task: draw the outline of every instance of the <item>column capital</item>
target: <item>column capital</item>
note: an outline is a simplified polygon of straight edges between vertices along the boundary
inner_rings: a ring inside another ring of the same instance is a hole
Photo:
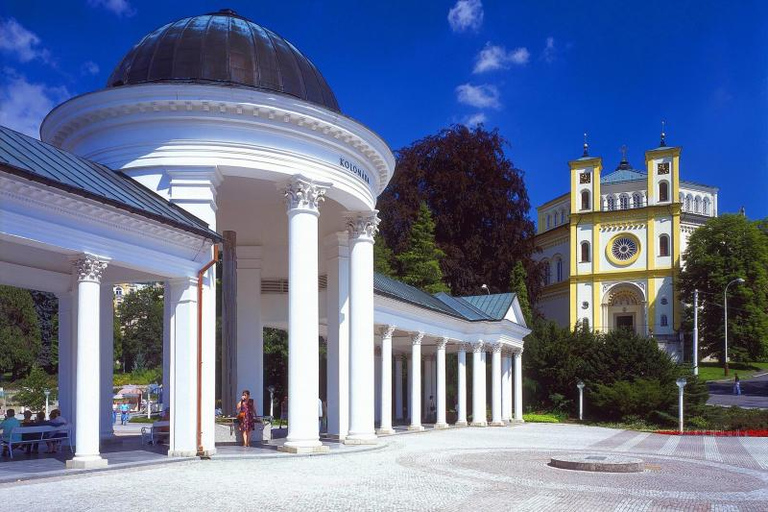
[[[437,344],[437,349],[440,350],[445,350],[446,346],[449,341],[449,337],[442,337],[438,339]]]
[[[458,348],[459,352],[464,352],[466,353],[470,348],[471,350],[471,344],[470,344],[466,342],[461,342],[458,344]]]
[[[327,190],[331,187],[331,183],[320,182],[314,181],[300,175],[296,175],[283,184],[279,186],[285,200],[287,212],[298,210],[319,215],[319,204],[324,201]]]
[[[378,226],[380,222],[378,215],[378,210],[363,212],[344,212],[345,220],[350,239],[350,241],[368,241],[373,242],[375,236],[378,231]]]
[[[412,333],[411,340],[412,345],[421,345],[423,338],[425,334],[424,332],[419,332],[415,333]]]
[[[71,261],[79,282],[90,282],[101,283],[103,271],[108,267],[108,259],[99,257],[89,254],[83,254]]]
[[[492,349],[493,353],[501,353],[504,346],[502,343],[493,343],[489,344],[491,349]]]
[[[381,327],[380,332],[382,338],[392,338],[393,334],[396,329],[396,325],[385,325]]]
[[[478,341],[473,343],[472,344],[472,349],[474,353],[479,353],[483,352],[485,347],[485,343],[481,340]]]
[[[521,357],[523,353],[524,349],[522,347],[518,349],[520,350],[515,350],[513,353],[515,357]]]

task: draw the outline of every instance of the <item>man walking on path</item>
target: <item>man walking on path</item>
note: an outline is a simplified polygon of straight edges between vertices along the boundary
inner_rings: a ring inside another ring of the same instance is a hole
[[[741,395],[740,379],[739,378],[738,373],[735,373],[733,390],[734,394],[739,395]]]

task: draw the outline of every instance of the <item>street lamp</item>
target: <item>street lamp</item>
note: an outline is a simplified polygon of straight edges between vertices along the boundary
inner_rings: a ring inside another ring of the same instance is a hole
[[[490,291],[488,285],[486,284],[482,284],[480,288],[486,291],[488,295],[490,295]]]
[[[46,389],[44,390],[45,398],[45,415],[46,419],[48,419],[49,413],[49,402],[50,390]]]
[[[581,421],[583,418],[583,390],[585,386],[585,385],[582,380],[577,383],[577,387],[579,390],[579,420]]]
[[[737,283],[742,284],[746,281],[742,278],[736,278],[728,283],[725,288],[724,295],[724,363],[724,375],[727,376],[728,374],[728,318],[727,295],[728,287],[732,284]]]
[[[273,394],[275,390],[274,384],[267,387],[268,390],[270,395],[270,401],[269,416],[271,417],[275,416],[273,414],[273,409],[274,403]]]
[[[684,387],[686,386],[687,382],[684,377],[679,377],[676,382],[679,389],[679,431],[682,433],[684,430],[683,407]]]

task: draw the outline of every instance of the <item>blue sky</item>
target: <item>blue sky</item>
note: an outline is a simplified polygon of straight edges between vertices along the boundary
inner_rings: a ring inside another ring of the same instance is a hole
[[[0,123],[32,133],[49,109],[68,97],[101,88],[124,53],[147,32],[175,19],[229,7],[289,39],[317,65],[333,88],[344,112],[376,130],[395,150],[452,123],[485,122],[486,127],[496,127],[511,142],[506,154],[524,171],[533,207],[568,190],[568,160],[580,156],[583,133],[588,131],[591,154],[603,156],[605,170],[612,170],[621,158],[619,148],[626,143],[630,162],[642,168],[644,151],[658,145],[661,119],[667,120],[667,143],[682,146],[682,178],[720,187],[720,212],[732,212],[744,205],[750,218],[768,217],[768,1],[660,1],[616,2],[538,1],[520,2],[477,0],[359,2],[355,1],[277,2],[188,0],[183,2],[130,0],[4,0],[0,5]]]

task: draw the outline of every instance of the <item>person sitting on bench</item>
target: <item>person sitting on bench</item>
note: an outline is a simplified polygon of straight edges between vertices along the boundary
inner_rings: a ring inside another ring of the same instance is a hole
[[[22,424],[20,422],[15,416],[15,409],[7,409],[5,419],[0,424],[0,428],[3,429],[2,439],[6,444],[10,441],[16,442],[21,441],[21,435],[11,432]],[[3,446],[3,456],[8,455],[8,446]]]

